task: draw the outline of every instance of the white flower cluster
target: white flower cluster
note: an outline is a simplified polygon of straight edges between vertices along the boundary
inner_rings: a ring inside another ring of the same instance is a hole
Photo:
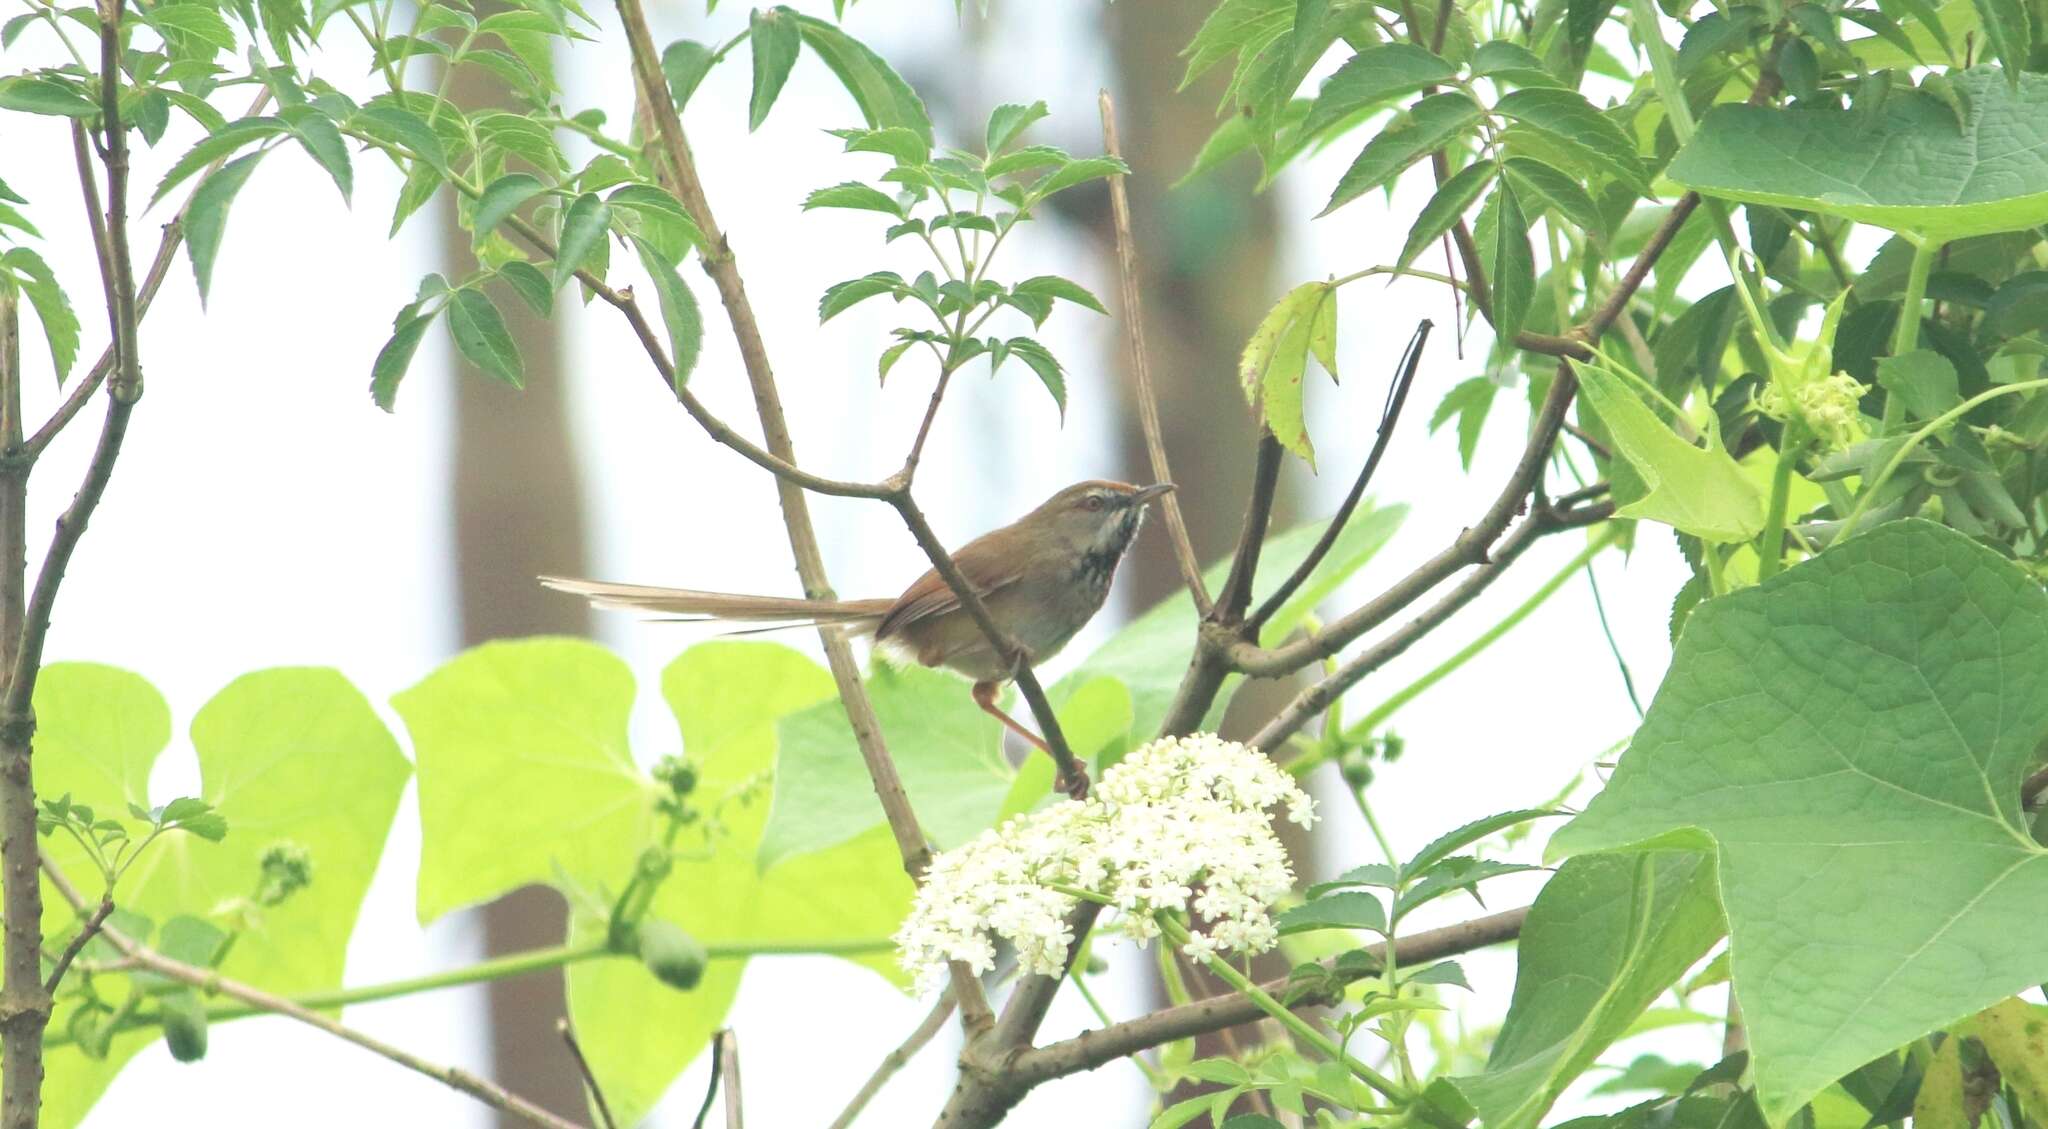
[[[1292,887],[1293,876],[1266,810],[1283,805],[1288,819],[1306,828],[1315,818],[1312,801],[1288,774],[1257,750],[1210,734],[1154,740],[1106,771],[1085,802],[1064,802],[1007,821],[954,850],[937,855],[897,938],[902,963],[929,990],[943,977],[948,960],[961,960],[978,973],[993,967],[997,937],[1013,943],[1025,972],[1059,976],[1073,937],[1065,919],[1078,900],[1055,886],[1097,894],[1120,912],[1109,926],[1140,942],[1158,936],[1157,911],[1188,909],[1207,932],[1194,932],[1186,950],[1198,959],[1219,950],[1256,952],[1271,948],[1278,938],[1267,908]]]

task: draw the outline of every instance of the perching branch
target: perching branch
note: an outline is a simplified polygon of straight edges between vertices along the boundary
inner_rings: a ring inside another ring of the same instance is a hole
[[[1432,323],[1425,319],[1420,322],[1404,352],[1388,394],[1372,448],[1351,489],[1315,544],[1289,577],[1274,590],[1246,620],[1246,627],[1254,633],[1263,626],[1308,579],[1338,539],[1363,496],[1389,446],[1393,431],[1412,385]]]
[[[933,1038],[951,1016],[955,1008],[952,990],[948,987],[928,1014],[903,1042],[887,1053],[854,1097],[830,1125],[828,1129],[850,1129],[854,1122],[881,1088]]]
[[[595,1106],[605,1129],[617,1129],[617,1123],[610,1109],[609,1105],[567,1018],[562,1016],[557,1022],[557,1030],[573,1059],[590,1099]]]
[[[53,995],[68,969],[81,951],[101,930],[114,908],[111,897],[103,895],[100,902],[82,922],[78,933],[66,946],[55,962],[44,983],[45,993]]]
[[[658,128],[660,151],[673,177],[679,199],[707,242],[702,264],[716,286],[738,344],[769,454],[792,469],[798,462],[765,345],[729,243],[713,215],[666,82],[640,0],[616,0],[631,52],[633,74]],[[930,852],[887,748],[845,633],[821,627],[820,635],[831,672],[867,769],[907,870],[919,878],[929,864]],[[778,471],[777,488],[791,547],[807,597],[830,600],[833,594],[809,513],[805,488]],[[965,1025],[971,1031],[984,1030],[993,1020],[979,980],[962,963],[954,962],[950,969]],[[683,398],[671,372],[668,384]],[[964,603],[972,592],[956,588]]]
[[[1134,231],[1124,173],[1108,177],[1119,272],[1122,324],[1136,389],[1136,401],[1154,482],[1172,482],[1157,398],[1152,382],[1146,346]],[[1182,577],[1192,597],[1199,615],[1207,616],[1214,608],[1176,496],[1170,492],[1162,500],[1165,522]],[[1121,159],[1114,103],[1107,88],[1100,90],[1099,101],[1105,151],[1109,157]]]
[[[491,1107],[547,1129],[579,1129],[583,1128],[462,1069],[436,1064],[349,1027],[338,1020],[258,988],[220,975],[217,971],[190,965],[164,956],[108,924],[101,929],[101,935],[136,968],[214,994],[225,995],[266,1013],[284,1016],[326,1032],[459,1091]],[[45,861],[42,870],[62,897],[82,914],[87,904],[64,875]]]

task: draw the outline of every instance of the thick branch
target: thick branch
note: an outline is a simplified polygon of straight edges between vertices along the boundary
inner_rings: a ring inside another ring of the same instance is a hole
[[[1172,482],[1165,446],[1157,396],[1152,383],[1146,346],[1134,231],[1124,174],[1109,177],[1112,217],[1116,241],[1124,333],[1135,383],[1137,404],[1154,482]],[[1162,501],[1166,525],[1180,571],[1200,615],[1207,616],[1215,605],[1203,580],[1201,566],[1192,546],[1177,496],[1169,492]],[[1121,158],[1113,100],[1107,88],[1100,91],[1099,102],[1106,155]]]
[[[1233,1027],[1262,1018],[1264,1014],[1248,995],[1239,992],[1168,1009],[1019,1054],[1011,1062],[1005,1078],[1019,1088],[1019,1092],[1053,1079],[1094,1068],[1120,1058],[1167,1042]],[[1403,965],[1445,958],[1516,938],[1529,912],[1525,907],[1406,937],[1397,942],[1396,960]],[[1318,995],[1297,1000],[1293,1006],[1301,1008],[1334,1004],[1334,995]],[[1283,996],[1289,985],[1283,978],[1261,986],[1270,993]],[[1367,949],[1377,957],[1384,956],[1384,944]]]
[[[733,253],[712,212],[666,82],[640,0],[616,0],[631,52],[634,77],[658,125],[660,150],[674,178],[678,197],[705,238],[704,267],[716,286],[740,350],[768,450],[776,460],[794,469],[798,462],[765,345]],[[908,872],[919,877],[929,864],[930,852],[891,758],[844,631],[822,627],[820,634],[828,663],[865,764]],[[829,600],[833,594],[810,516],[805,488],[778,471],[778,494],[797,570],[808,597]],[[993,1021],[981,984],[962,963],[953,962],[952,978],[967,1028],[983,1030]],[[691,413],[702,423],[710,414]]]
[[[142,944],[111,925],[103,925],[100,934],[135,967],[212,994],[224,995],[265,1012],[288,1017],[337,1037],[466,1094],[487,1105],[547,1129],[582,1129],[578,1126],[512,1094],[488,1080],[456,1068],[436,1064],[349,1027],[338,1020],[261,989],[220,975],[217,971],[190,965],[167,957]],[[80,914],[85,912],[86,902],[63,874],[45,861],[42,870],[62,897]]]

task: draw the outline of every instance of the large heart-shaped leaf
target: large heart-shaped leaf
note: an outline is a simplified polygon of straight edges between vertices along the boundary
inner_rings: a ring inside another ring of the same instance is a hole
[[[1705,604],[1690,618],[1658,697],[1608,786],[1550,845],[1553,854],[1675,843],[1713,848],[1731,935],[1732,975],[1751,1041],[1757,1092],[1765,1115],[1776,1125],[1835,1079],[1891,1049],[2048,978],[2048,950],[2039,943],[2041,908],[2048,903],[2048,854],[2027,831],[2018,789],[2048,730],[2048,596],[2038,582],[1958,533],[1924,521],[1886,524],[1750,589]]]
[[[262,911],[261,928],[240,934],[220,967],[225,975],[286,995],[340,987],[348,942],[410,771],[391,735],[363,696],[336,671],[318,668],[285,668],[251,673],[230,684],[201,709],[191,723],[205,798],[227,820],[228,834],[218,844],[175,832],[156,842],[123,879],[116,895],[120,908],[160,924],[179,914],[205,917],[221,903],[255,893],[263,851],[282,840],[305,848],[314,866],[314,882],[282,904]],[[36,690],[38,788],[46,797],[69,795],[105,815],[125,818],[128,802],[148,805],[147,775],[170,736],[170,714],[158,692],[139,675],[100,665],[61,662],[44,669]],[[61,1039],[48,1049],[42,1125],[64,1129],[79,1122],[127,1060],[157,1037],[155,1028],[117,1035],[102,1061]],[[96,874],[77,847],[57,835],[43,840],[52,861],[88,896],[97,895]],[[45,881],[44,935],[70,934],[73,912]],[[71,1004],[64,1000],[52,1019],[52,1036],[68,1034]],[[119,1000],[124,991],[101,981],[100,994]]]
[[[2048,76],[2023,73],[2013,85],[1999,67],[1981,66],[1946,77],[1961,109],[1922,92],[1898,92],[1887,100],[1881,124],[1864,123],[1861,111],[1806,105],[1783,109],[1737,105],[1714,107],[1666,170],[1670,179],[1706,195],[1834,215],[1920,237],[1946,241],[1967,236],[2018,230],[2048,222]]]

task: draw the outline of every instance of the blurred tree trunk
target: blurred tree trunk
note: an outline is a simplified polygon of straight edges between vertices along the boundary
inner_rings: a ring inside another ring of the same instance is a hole
[[[1252,195],[1256,164],[1243,158],[1174,189],[1216,124],[1223,66],[1186,91],[1176,93],[1186,64],[1181,52],[1214,4],[1171,0],[1121,0],[1105,9],[1117,73],[1114,90],[1137,244],[1146,341],[1172,471],[1197,555],[1204,563],[1227,555],[1240,531],[1254,457],[1253,428],[1234,363],[1246,340],[1275,297],[1281,228],[1272,196]],[[1135,605],[1142,608],[1171,593],[1181,582],[1171,553],[1162,540],[1130,562]],[[1241,738],[1291,695],[1289,682],[1253,682],[1236,697],[1223,729]],[[1126,397],[1121,455],[1129,481],[1152,480],[1133,395],[1136,379],[1126,370],[1115,385]],[[1198,1041],[1198,1054],[1230,1054],[1265,1038],[1254,1026],[1207,1035]],[[1220,995],[1231,989],[1205,972],[1190,970],[1189,987],[1200,996]],[[1270,528],[1284,529],[1294,513],[1284,481]],[[1314,854],[1304,836],[1284,836],[1301,871]],[[1254,963],[1261,978],[1285,974],[1285,961],[1272,954]],[[1166,1098],[1174,1102],[1211,1087],[1187,1086]],[[1117,350],[1118,364],[1128,370],[1128,353]],[[1113,236],[1103,245],[1114,256]]]
[[[534,581],[543,572],[579,574],[587,570],[582,490],[570,433],[556,327],[515,300],[499,302],[524,362],[526,388],[518,391],[481,376],[458,359],[451,481],[461,641],[467,647],[494,639],[545,634],[587,635],[591,624],[584,604],[548,593]],[[551,974],[496,981],[487,989],[493,1076],[531,1101],[579,1121],[586,1115],[580,1080],[554,1026],[566,1012],[561,977]],[[481,909],[487,953],[494,955],[560,944],[565,936],[565,903],[553,890],[530,886]],[[454,74],[450,97],[465,110],[516,106],[500,81],[476,67],[463,67]],[[443,195],[442,270],[457,279],[474,268],[469,235],[456,225],[453,199]],[[507,1113],[498,1122],[506,1127],[525,1124]],[[573,285],[560,299],[572,302]]]

